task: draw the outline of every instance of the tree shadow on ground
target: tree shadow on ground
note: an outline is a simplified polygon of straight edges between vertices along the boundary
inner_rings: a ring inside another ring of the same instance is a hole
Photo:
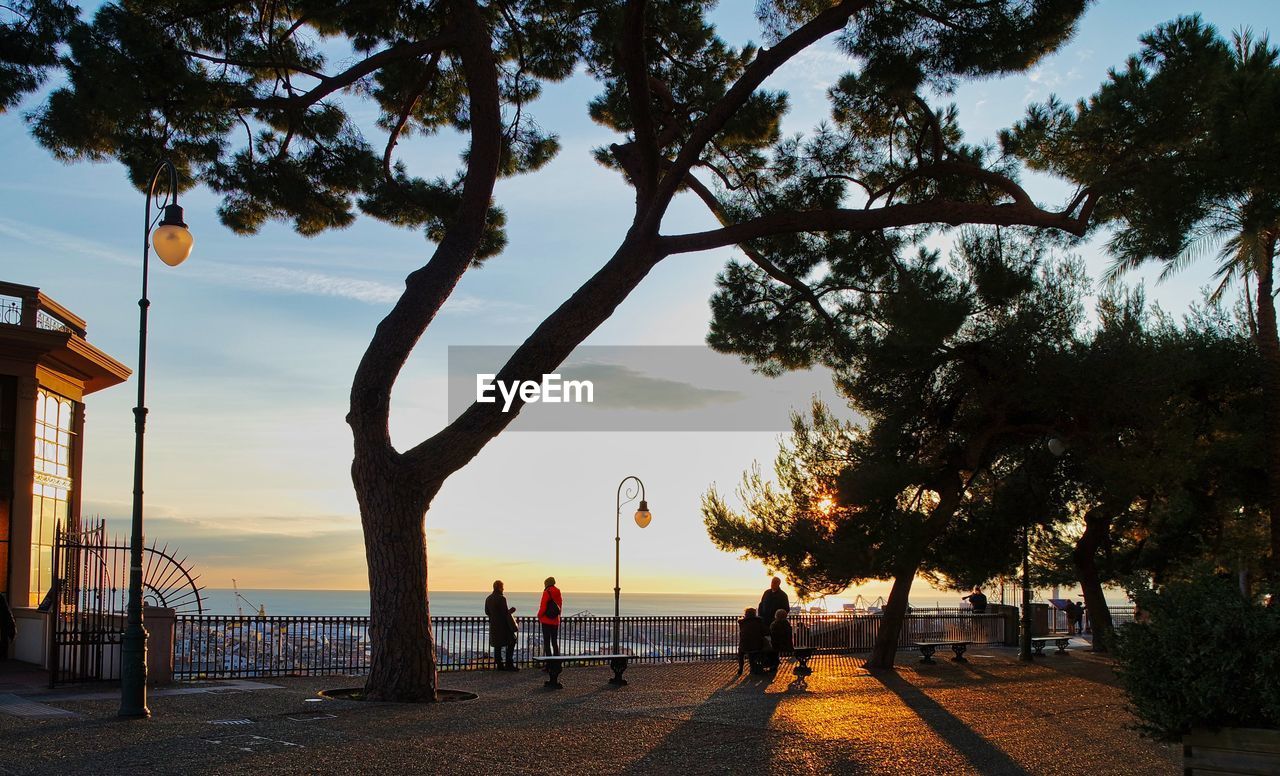
[[[628,766],[624,774],[673,773],[704,769],[707,763],[718,763],[728,772],[767,772],[787,734],[771,724],[782,700],[809,692],[807,682],[795,676],[785,664],[777,674],[755,675],[748,673],[732,679],[705,698],[685,721],[676,727],[658,744]]]
[[[1024,774],[1028,773],[1010,755],[983,737],[924,692],[899,675],[889,671],[876,671],[874,677],[919,716],[922,721],[970,762],[978,772],[985,774]]]

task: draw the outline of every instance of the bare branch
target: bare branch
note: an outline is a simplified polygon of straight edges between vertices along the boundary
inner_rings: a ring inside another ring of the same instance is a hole
[[[739,244],[751,240],[772,235],[801,232],[864,231],[928,224],[965,224],[1020,225],[1058,229],[1077,236],[1083,235],[1087,226],[1087,218],[1074,218],[1068,213],[1047,211],[1033,205],[1017,204],[990,205],[986,204],[936,200],[925,202],[893,205],[870,210],[833,209],[829,210],[774,213],[715,230],[681,235],[660,237],[658,247],[664,255],[705,250]]]
[[[736,246],[755,264],[772,278],[795,290],[823,320],[826,325],[833,329],[837,328],[836,322],[822,304],[821,300],[811,287],[795,276],[779,267],[757,250],[746,244]],[[698,196],[717,219],[727,227],[732,221],[722,204],[708,188],[692,174],[686,176],[686,186]]]
[[[180,49],[179,53],[189,57],[213,63],[246,69],[270,69],[278,71],[290,71],[300,73],[323,81],[326,77],[323,73],[295,64],[283,62],[260,62],[220,57],[190,50]]]
[[[391,61],[407,58],[414,58],[441,51],[457,43],[456,37],[449,35],[444,35],[433,38],[394,45],[368,57],[338,74],[320,78],[320,83],[310,90],[295,96],[281,97],[277,96],[250,98],[236,102],[231,107],[240,108],[302,110],[330,95],[354,84],[362,78],[375,72]]]
[[[871,0],[843,0],[792,32],[770,49],[761,49],[736,82],[697,124],[668,171],[661,180],[649,218],[655,229],[667,204],[683,182],[685,177],[700,158],[705,147],[768,77],[789,60],[820,39],[843,28],[850,17],[867,7]]]
[[[401,133],[406,125],[411,114],[423,95],[431,89],[438,74],[438,66],[441,54],[434,51],[427,63],[422,77],[404,104],[395,124],[390,131],[383,157],[383,166],[384,174],[388,182],[394,181],[391,168],[391,161],[393,150]]]

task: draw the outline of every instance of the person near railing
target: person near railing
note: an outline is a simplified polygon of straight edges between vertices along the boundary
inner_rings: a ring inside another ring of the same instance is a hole
[[[788,620],[788,612],[785,608],[774,612],[774,617],[769,626],[770,646],[766,653],[766,667],[770,670],[776,670],[780,662],[781,656],[793,653],[794,647],[792,626]]]
[[[738,660],[738,674],[742,675],[745,662],[749,659],[752,673],[759,673],[763,670],[760,658],[765,648],[766,625],[762,619],[758,616],[755,608],[747,607],[742,618],[738,620],[739,639],[737,656]]]
[[[537,615],[540,623],[543,636],[543,655],[561,655],[558,635],[563,607],[563,599],[554,577],[548,577],[544,582],[544,588]]]
[[[509,607],[504,594],[504,584],[500,579],[493,582],[493,591],[486,599],[484,609],[489,621],[489,642],[494,651],[495,670],[515,671],[519,670],[514,663],[514,650],[517,639],[517,626],[514,618],[515,608]],[[502,655],[504,648],[506,654],[504,662]]]
[[[5,594],[0,592],[0,661],[7,660],[10,642],[16,638],[16,620]]]
[[[972,611],[976,614],[980,614],[985,613],[988,603],[988,599],[982,591],[980,587],[975,586],[970,594],[963,597],[962,600],[967,601],[972,605]]]
[[[790,611],[789,597],[781,588],[782,580],[776,576],[772,578],[770,587],[763,594],[758,609],[758,614],[767,627],[773,621],[774,613],[779,610]]]

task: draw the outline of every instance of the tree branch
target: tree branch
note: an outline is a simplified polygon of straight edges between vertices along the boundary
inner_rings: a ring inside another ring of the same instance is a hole
[[[644,46],[646,29],[645,22],[646,0],[628,0],[624,16],[624,32],[620,48],[638,154],[636,176],[634,182],[639,198],[643,201],[648,199],[657,183],[658,148],[653,120],[649,88],[648,69]]]
[[[838,328],[836,322],[822,304],[821,300],[811,287],[792,274],[779,267],[758,251],[746,244],[736,246],[755,264],[772,278],[796,291],[801,296],[832,331]],[[722,204],[708,188],[691,174],[686,176],[686,184],[704,203],[715,217],[725,226],[729,226],[732,221]]]
[[[319,84],[308,91],[295,96],[281,97],[276,96],[251,98],[235,102],[231,107],[240,108],[297,110],[305,109],[326,97],[352,85],[362,78],[375,72],[390,62],[398,59],[419,57],[427,54],[439,52],[459,42],[453,35],[442,35],[434,38],[394,45],[366,58],[346,70],[332,76],[321,76]]]
[[[262,69],[285,70],[300,73],[323,81],[327,78],[323,73],[294,64],[279,62],[257,62],[214,56],[191,50],[179,49],[179,53],[189,57],[213,63],[246,69]]]
[[[438,66],[441,54],[437,52],[433,52],[425,67],[423,76],[413,90],[403,106],[396,123],[390,131],[383,157],[383,168],[385,177],[389,183],[394,180],[391,168],[391,157],[400,134],[407,123],[410,116],[423,95],[430,90],[435,81],[438,71]]]
[[[655,229],[667,204],[682,184],[685,177],[700,158],[705,147],[768,77],[789,60],[820,39],[843,28],[849,18],[869,5],[871,0],[845,0],[824,11],[777,43],[772,49],[761,49],[736,82],[696,125],[668,171],[660,181],[649,218]]]
[[[865,231],[926,224],[966,224],[1021,225],[1058,229],[1077,236],[1083,235],[1087,227],[1087,217],[1073,218],[1069,213],[1047,211],[1033,205],[1017,204],[993,205],[947,201],[927,202],[893,205],[871,210],[832,209],[828,210],[774,213],[715,230],[659,238],[658,248],[665,255],[705,250],[739,244],[754,239],[775,235],[800,232]]]
[[[491,31],[475,2],[456,2],[460,19],[456,44],[469,97],[470,137],[467,171],[463,180],[461,200],[454,220],[426,265],[407,276],[405,291],[387,316],[380,322],[358,366],[352,386],[347,420],[352,429],[357,456],[375,455],[388,462],[397,459],[389,434],[390,399],[393,385],[415,344],[448,298],[472,260],[485,235],[488,210],[498,174],[502,145],[502,127],[497,65],[491,49]],[[411,44],[417,56],[444,45],[440,40]],[[369,59],[347,72],[368,71]],[[406,56],[410,47],[395,47],[397,56]],[[419,485],[425,489],[439,484],[424,481]]]

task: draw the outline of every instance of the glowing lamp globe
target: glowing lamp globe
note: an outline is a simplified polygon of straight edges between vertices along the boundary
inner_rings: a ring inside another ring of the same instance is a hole
[[[648,508],[647,501],[641,500],[639,507],[634,516],[636,524],[641,528],[647,527],[651,521],[652,516]]]
[[[167,205],[165,209],[164,217],[159,226],[152,232],[152,243],[157,255],[168,266],[176,267],[188,259],[193,247],[194,239],[183,220],[183,211],[179,205]]]

